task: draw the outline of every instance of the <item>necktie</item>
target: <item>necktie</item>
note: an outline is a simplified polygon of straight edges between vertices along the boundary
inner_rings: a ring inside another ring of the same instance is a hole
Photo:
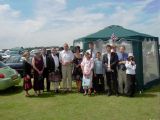
[[[123,52],[122,56],[123,62],[125,60],[125,56]]]
[[[93,50],[91,48],[91,59],[92,57]]]

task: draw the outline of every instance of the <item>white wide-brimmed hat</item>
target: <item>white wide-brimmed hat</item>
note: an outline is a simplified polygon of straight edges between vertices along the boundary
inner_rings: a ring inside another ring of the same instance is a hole
[[[39,49],[35,49],[33,52],[33,54],[37,54],[41,52],[40,51]]]
[[[134,57],[133,54],[134,53],[128,53],[128,57],[130,57],[130,56]]]

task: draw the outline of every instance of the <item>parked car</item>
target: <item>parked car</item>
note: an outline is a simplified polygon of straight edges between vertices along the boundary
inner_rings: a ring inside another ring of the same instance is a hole
[[[15,70],[6,65],[2,62],[0,60],[0,90],[4,90],[12,86],[18,85],[21,81],[20,73],[19,75],[18,72]]]
[[[17,71],[21,76],[22,78],[23,76],[23,61],[21,56],[19,55],[14,55],[16,56],[12,56],[5,61],[3,62],[8,66],[9,66]]]
[[[0,61],[3,61],[3,59],[1,55],[0,56]]]
[[[18,51],[14,51],[8,50],[4,52],[6,53],[5,54],[12,56],[20,55],[19,54],[19,52]]]
[[[0,55],[1,55],[3,60],[7,59],[11,56],[4,53],[0,53]]]
[[[5,51],[1,50],[0,49],[0,53],[3,53]]]

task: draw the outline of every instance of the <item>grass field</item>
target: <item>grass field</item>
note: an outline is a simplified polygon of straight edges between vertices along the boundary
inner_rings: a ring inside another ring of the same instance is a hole
[[[0,120],[160,120],[160,85],[158,85],[141,94],[137,94],[135,98],[129,98],[122,96],[117,97],[113,96],[109,97],[105,95],[99,95],[91,97],[85,96],[81,94],[75,92],[68,94],[60,94],[56,95],[53,93],[45,93],[37,98],[33,96],[28,98],[24,96],[24,92],[21,86],[19,86],[5,90],[6,91],[0,91]],[[33,94],[33,91],[30,93]]]

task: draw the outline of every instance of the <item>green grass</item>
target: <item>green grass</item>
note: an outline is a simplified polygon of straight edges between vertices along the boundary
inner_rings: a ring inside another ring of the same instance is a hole
[[[24,92],[21,86],[19,86],[5,90],[6,91],[0,91],[0,120],[160,120],[160,85],[158,85],[148,90],[141,94],[137,94],[136,97],[132,98],[122,97],[123,96],[117,97],[113,96],[109,97],[105,95],[98,95],[94,97],[82,96],[84,95],[75,92],[68,94],[62,94],[56,95],[53,93],[45,93],[38,97],[34,97],[34,96],[27,98],[24,96]],[[33,91],[30,92],[33,94]]]

